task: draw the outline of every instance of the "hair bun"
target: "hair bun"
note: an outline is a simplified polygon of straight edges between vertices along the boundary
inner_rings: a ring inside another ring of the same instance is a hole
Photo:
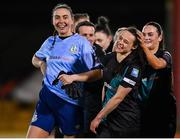
[[[109,23],[109,21],[106,17],[102,16],[98,17],[98,24],[105,25]]]

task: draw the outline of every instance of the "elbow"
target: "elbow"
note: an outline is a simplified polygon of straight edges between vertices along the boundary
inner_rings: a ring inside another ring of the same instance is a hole
[[[37,67],[36,66],[35,62],[36,64],[35,60],[36,62],[35,57],[35,56],[33,56],[32,61],[31,61],[33,66]]]
[[[151,66],[156,70],[160,69],[160,66],[156,65],[153,65],[155,66]]]
[[[152,61],[149,61],[149,65],[154,69],[156,70],[161,69],[162,69],[162,64],[160,62],[154,61],[150,62]]]
[[[164,67],[160,64],[156,63],[158,64],[152,64],[150,65],[154,68],[152,69],[158,70],[159,69],[163,69]]]
[[[43,63],[43,61],[39,59],[34,55],[32,59],[32,65],[37,68],[39,68]]]

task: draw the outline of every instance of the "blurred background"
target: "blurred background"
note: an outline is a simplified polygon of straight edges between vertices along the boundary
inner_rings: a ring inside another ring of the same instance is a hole
[[[0,34],[1,38],[0,45],[0,116],[0,137],[25,137],[38,97],[40,88],[41,88],[42,76],[40,72],[32,66],[31,61],[32,56],[39,48],[45,39],[53,33],[53,27],[51,23],[51,10],[58,2],[68,4],[72,9],[74,13],[87,13],[90,15],[90,19],[93,23],[97,23],[97,17],[102,16],[108,17],[110,21],[109,23],[113,33],[120,27],[135,25],[140,31],[145,23],[151,21],[155,21],[161,24],[165,33],[165,42],[167,50],[169,50],[173,56],[174,77],[174,87],[177,100],[178,121],[177,122],[177,132],[176,137],[180,137],[180,97],[179,93],[180,89],[180,74],[179,76],[180,68],[180,51],[180,4],[179,0],[151,0],[147,1],[117,0],[106,1],[98,0],[69,0],[35,1],[31,0],[22,2],[14,1],[5,1],[0,4],[0,15],[1,19],[0,26]]]

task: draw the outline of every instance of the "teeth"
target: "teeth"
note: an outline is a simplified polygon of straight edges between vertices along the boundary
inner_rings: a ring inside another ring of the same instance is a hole
[[[66,26],[58,26],[62,28]]]
[[[62,25],[56,25],[60,28],[64,28],[66,26],[64,25],[60,24]]]

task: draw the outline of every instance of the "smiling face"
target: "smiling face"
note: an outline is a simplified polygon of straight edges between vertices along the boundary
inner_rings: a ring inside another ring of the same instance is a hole
[[[94,44],[95,38],[94,34],[95,32],[95,28],[92,26],[81,26],[79,29],[79,34],[85,37],[89,40],[92,45]]]
[[[53,13],[53,25],[54,27],[57,31],[60,36],[68,36],[72,35],[72,31],[73,21],[71,14],[69,10],[65,8],[60,8],[56,9]]]
[[[162,35],[159,35],[158,30],[157,32],[157,28],[152,25],[146,25],[145,27],[144,25],[142,32],[143,32],[144,40],[144,45],[150,49],[151,50],[158,49],[159,47],[159,45],[162,40]]]
[[[114,51],[118,53],[125,54],[126,54],[132,51],[132,49],[133,49],[136,47],[134,46],[135,36],[128,31],[126,30],[122,31],[119,33],[119,34],[114,46]]]

